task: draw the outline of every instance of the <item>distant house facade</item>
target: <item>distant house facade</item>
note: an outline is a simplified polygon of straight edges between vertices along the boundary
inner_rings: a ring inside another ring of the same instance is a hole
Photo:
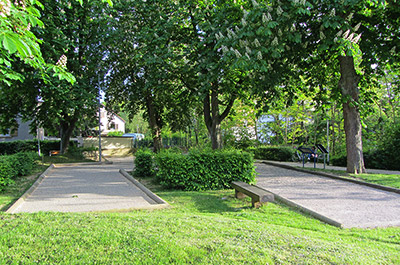
[[[125,133],[125,120],[123,119],[118,115],[114,113],[112,113],[106,110],[104,106],[103,105],[100,109],[100,113],[101,133],[102,135],[106,135],[110,132],[118,131],[124,133]]]
[[[23,140],[30,140],[40,138],[40,140],[43,140],[44,136],[44,131],[41,127],[37,130],[37,134],[32,134],[30,131],[30,123],[32,122],[23,122],[19,117],[17,120],[18,124],[18,128],[14,128],[8,131],[10,132],[6,134],[0,134],[0,142],[10,141]]]
[[[31,121],[23,122],[19,117],[17,120],[18,126],[19,127],[10,129],[8,133],[4,134],[0,134],[0,142],[22,140],[28,140],[37,139],[44,140],[45,136],[45,132],[43,128],[36,129],[37,134],[32,134],[30,131],[30,127]],[[125,133],[125,120],[116,114],[108,111],[103,106],[100,111],[101,133],[103,135],[107,135],[109,132],[118,131]]]

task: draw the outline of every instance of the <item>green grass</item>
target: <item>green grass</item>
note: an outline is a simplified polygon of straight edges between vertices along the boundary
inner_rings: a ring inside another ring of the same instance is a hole
[[[400,190],[400,175],[390,174],[363,174],[355,175],[351,174],[352,177],[368,182],[390,187],[399,188]]]
[[[42,158],[42,162],[46,164],[66,163],[70,163],[89,162],[95,162],[94,160],[88,159],[83,158],[72,154],[68,154],[67,152],[67,154],[51,156],[45,156]]]
[[[125,213],[61,213],[9,214],[0,213],[0,264],[31,264],[35,263],[54,264],[233,264],[400,264],[400,228],[373,229],[369,230],[355,229],[341,229],[327,225],[294,211],[286,206],[272,203],[257,209],[250,208],[250,199],[240,200],[234,198],[232,190],[224,191],[196,192],[165,191],[157,193],[174,207],[169,209],[149,211],[136,211]]]
[[[253,209],[249,198],[242,200],[234,198],[234,190],[199,192],[165,191],[156,184],[148,180],[142,181],[171,204],[171,208],[161,210],[106,213],[60,213],[10,214],[0,213],[0,264],[32,264],[36,263],[49,264],[400,264],[400,228],[360,229],[342,229],[330,226],[281,204],[270,203],[258,209]],[[23,189],[17,185],[8,191],[12,201]],[[1,200],[7,204],[7,199],[0,193]]]
[[[0,211],[4,211],[8,209],[19,197],[23,195],[25,191],[29,189],[36,180],[41,173],[49,166],[47,165],[39,165],[29,176],[21,177],[14,179],[14,183],[8,186],[2,191],[0,193]]]

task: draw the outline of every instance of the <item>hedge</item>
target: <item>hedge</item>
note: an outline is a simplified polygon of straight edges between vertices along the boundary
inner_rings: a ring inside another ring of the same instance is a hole
[[[141,149],[140,149],[136,152],[135,157],[136,157],[134,163],[135,165],[133,173],[134,177],[145,178],[154,176],[154,168],[153,163],[154,157],[154,153],[149,150]]]
[[[36,140],[19,140],[15,141],[5,142],[0,142],[0,155],[9,155],[21,152],[37,152],[38,148],[38,141]],[[60,141],[54,140],[51,141],[47,140],[43,140],[45,141],[40,141],[40,145],[41,151],[44,154],[49,154],[50,149],[51,150],[59,150],[60,146]]]
[[[29,175],[35,165],[36,161],[37,155],[36,153],[26,152],[19,153],[12,155],[0,156],[0,191],[10,184],[13,183],[13,179],[19,176]]]
[[[234,151],[192,151],[187,155],[168,152],[163,152],[155,155],[156,165],[158,167],[157,178],[162,186],[175,189],[200,191],[201,190],[211,190],[231,188],[231,181],[241,181],[251,183],[255,182],[255,170],[253,162],[253,155],[248,152]]]
[[[283,161],[291,161],[292,156],[294,152],[292,148],[288,147],[270,146],[260,146],[256,147],[251,147],[245,150],[252,153],[253,153],[255,158],[258,159],[264,160]]]
[[[363,153],[365,167],[368,169],[373,169],[394,170],[400,170],[400,161],[399,163],[398,158],[391,153],[386,150],[374,150],[368,151]],[[347,165],[347,158],[346,154],[342,154],[338,155],[330,157],[330,162],[333,166],[337,166],[346,167]]]

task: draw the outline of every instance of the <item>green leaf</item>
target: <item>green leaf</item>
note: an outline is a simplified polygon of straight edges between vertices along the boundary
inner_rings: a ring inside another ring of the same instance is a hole
[[[4,49],[8,50],[11,55],[17,51],[17,46],[15,42],[15,40],[12,36],[4,34],[4,36],[2,42]]]

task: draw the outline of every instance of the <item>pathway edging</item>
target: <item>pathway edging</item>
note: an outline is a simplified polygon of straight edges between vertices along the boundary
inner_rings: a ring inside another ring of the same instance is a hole
[[[130,181],[140,189],[148,196],[153,200],[159,204],[165,205],[167,207],[170,205],[164,200],[151,191],[146,187],[134,178],[128,173],[124,169],[120,169],[119,171],[124,177]]]
[[[43,180],[45,178],[49,171],[51,171],[56,166],[53,164],[51,164],[38,178],[34,183],[18,200],[14,202],[12,206],[8,208],[5,212],[8,213],[13,214],[14,212],[26,199],[28,197],[32,194]]]
[[[345,181],[367,186],[378,189],[395,193],[400,194],[400,189],[381,185],[367,182],[359,180],[341,177],[336,175],[323,172],[313,171],[305,169],[293,167],[288,165],[273,162],[264,160],[259,160],[260,162],[265,164],[279,167],[297,171],[326,177]]]

